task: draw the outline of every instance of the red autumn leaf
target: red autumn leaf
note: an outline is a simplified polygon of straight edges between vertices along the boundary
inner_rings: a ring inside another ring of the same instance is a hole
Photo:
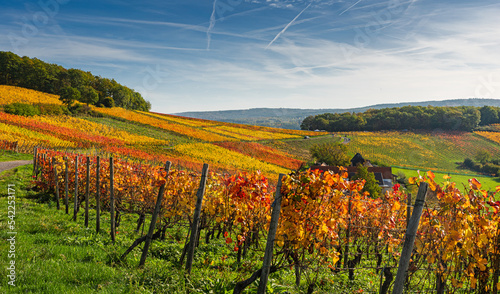
[[[472,189],[476,190],[480,189],[482,185],[480,183],[477,179],[473,178],[471,179],[469,179],[469,183]]]

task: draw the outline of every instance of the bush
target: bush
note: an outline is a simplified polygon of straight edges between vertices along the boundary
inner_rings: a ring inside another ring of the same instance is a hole
[[[69,110],[72,114],[79,115],[87,115],[92,112],[92,110],[89,106],[82,104],[75,104],[69,108]]]
[[[470,169],[474,169],[475,165],[476,165],[474,161],[470,158],[466,158],[463,163],[463,166]]]
[[[339,143],[322,143],[324,144],[319,144],[312,146],[310,150],[311,154],[316,161],[321,163],[322,162],[328,165],[333,166],[349,166],[349,158],[347,154],[347,148],[345,144]]]
[[[26,116],[30,116],[39,115],[40,111],[37,107],[30,104],[16,103],[11,103],[13,104],[5,105],[3,110],[7,113],[17,115]]]
[[[485,163],[482,168],[482,172],[489,174],[493,174],[496,176],[500,176],[500,165],[496,165],[492,163]]]
[[[364,187],[362,191],[364,192],[368,192],[369,193],[371,198],[379,198],[380,195],[382,190],[378,182],[375,177],[374,173],[368,171],[368,167],[366,167],[360,164],[359,163],[357,167],[357,171],[356,175],[351,179],[354,180],[362,180],[364,179],[366,181]]]
[[[39,110],[41,115],[59,115],[70,114],[70,113],[67,107],[63,105],[49,104],[36,104],[36,106]]]
[[[112,97],[105,97],[103,102],[104,106],[110,108],[115,107],[115,103]]]
[[[491,160],[491,156],[490,153],[484,150],[481,150],[476,153],[475,157],[474,157],[476,161],[481,162],[479,163],[484,164],[490,161]]]

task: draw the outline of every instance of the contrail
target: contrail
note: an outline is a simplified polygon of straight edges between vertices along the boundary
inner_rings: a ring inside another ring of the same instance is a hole
[[[267,50],[269,46],[270,46],[286,31],[297,19],[303,12],[311,6],[312,2],[309,5],[303,9],[294,19],[283,28],[283,30],[278,33],[275,37],[266,47]]]
[[[340,15],[344,14],[346,12],[355,6],[360,2],[363,0],[359,0],[352,5],[339,14]]]
[[[215,17],[216,5],[217,0],[214,0],[213,5],[213,10],[211,15],[210,20],[209,26],[206,32],[207,36],[207,50],[210,50],[211,36],[211,32],[215,25],[216,19]]]

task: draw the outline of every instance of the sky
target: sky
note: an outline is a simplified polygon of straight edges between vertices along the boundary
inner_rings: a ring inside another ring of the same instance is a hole
[[[118,82],[141,93],[144,98],[152,103],[152,111],[167,113],[271,107],[284,108],[351,108],[383,103],[409,102],[463,98],[500,98],[500,2],[496,0],[463,1],[403,0],[376,1],[368,0],[161,0],[128,1],[120,0],[3,0],[0,6],[0,51],[10,51],[19,55],[33,57],[69,68],[78,68],[106,78],[113,78]]]

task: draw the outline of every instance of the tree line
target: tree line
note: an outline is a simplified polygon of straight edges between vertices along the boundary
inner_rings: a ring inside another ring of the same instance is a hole
[[[151,104],[142,97],[140,93],[118,83],[113,79],[103,78],[99,76],[94,76],[91,72],[87,72],[77,69],[67,69],[59,65],[47,63],[36,58],[21,57],[11,52],[0,51],[0,84],[7,85],[17,86],[72,98],[84,103],[102,107],[111,107],[116,106],[128,109],[147,111],[151,108]]]
[[[485,106],[481,107],[465,106],[452,107],[416,106],[405,106],[401,107],[378,109],[370,109],[361,113],[326,113],[318,115],[306,117],[301,124],[301,130],[324,130],[332,132],[353,131],[407,130],[437,130],[435,129],[462,131],[471,131],[479,126],[500,123],[500,107]]]

